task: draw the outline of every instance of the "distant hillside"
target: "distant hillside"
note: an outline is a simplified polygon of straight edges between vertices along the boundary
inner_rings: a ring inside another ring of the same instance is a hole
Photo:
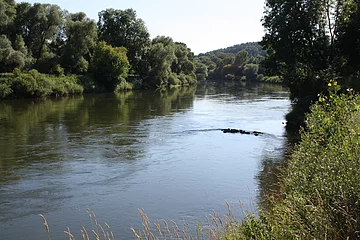
[[[266,55],[266,51],[262,50],[262,49],[258,42],[250,42],[248,43],[240,44],[229,47],[228,48],[220,49],[200,54],[196,57],[197,59],[198,79],[225,80],[259,81],[274,82],[281,82],[280,78],[276,76],[265,76],[265,70],[260,64]]]
[[[266,51],[262,49],[258,42],[247,42],[249,43],[244,43],[221,49],[214,50],[206,53],[202,53],[198,55],[199,57],[202,56],[207,56],[212,54],[225,53],[236,54],[242,50],[243,50],[247,51],[249,55],[251,55],[255,57],[261,55],[259,56],[264,56],[266,55]]]

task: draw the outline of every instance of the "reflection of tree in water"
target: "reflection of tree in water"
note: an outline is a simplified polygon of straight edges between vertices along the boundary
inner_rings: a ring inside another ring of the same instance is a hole
[[[61,153],[54,151],[60,147],[56,144],[63,135],[63,130],[61,120],[67,112],[74,111],[83,99],[82,97],[74,97],[58,100],[51,99],[49,100],[28,100],[6,101],[0,102],[0,132],[2,133],[0,137],[0,172],[3,176],[10,175],[8,169],[26,166],[38,161],[45,161],[48,163],[55,161],[61,158]]]
[[[57,99],[30,100],[28,99],[0,102],[0,172],[4,183],[8,180],[15,180],[19,179],[16,171],[35,163],[46,163],[51,168],[51,163],[59,163],[66,158],[76,157],[76,147],[89,147],[102,144],[102,150],[109,157],[118,158],[120,149],[130,158],[135,159],[138,153],[142,151],[137,143],[149,133],[139,125],[143,120],[166,115],[172,112],[184,111],[192,106],[196,87],[190,88],[176,88],[165,91],[147,91],[129,92],[117,94],[90,95],[82,97],[72,97]],[[56,168],[60,167],[56,164]]]
[[[0,221],[6,221],[10,219],[30,215],[46,209],[55,210],[67,197],[71,198],[73,193],[69,192],[69,182],[72,172],[78,184],[90,182],[92,187],[98,184],[111,184],[110,180],[126,178],[140,170],[142,165],[136,164],[135,160],[140,159],[146,145],[143,141],[148,138],[150,129],[147,125],[146,121],[162,116],[171,117],[171,113],[185,111],[192,106],[196,88],[180,88],[167,91],[144,91],[115,94],[85,95],[81,97],[76,97],[56,99],[0,101],[0,174],[2,178],[0,184],[0,203],[2,215]],[[108,169],[114,162],[113,169],[118,169],[109,176],[100,174],[94,177],[93,168]],[[9,187],[13,187],[14,191],[4,191]],[[78,171],[82,172],[81,177],[75,176]],[[17,209],[21,209],[21,213],[17,213]]]
[[[235,81],[226,81],[224,82],[206,82],[198,85],[197,91],[197,95],[205,97],[205,96],[215,94],[221,92],[222,94],[226,94],[234,96],[240,99],[252,100],[257,99],[261,96],[262,97],[279,97],[279,93],[283,93],[282,97],[288,97],[288,92],[287,88],[280,84],[258,83]]]

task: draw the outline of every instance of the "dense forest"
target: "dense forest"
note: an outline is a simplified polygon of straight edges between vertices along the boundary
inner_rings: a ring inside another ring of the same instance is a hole
[[[85,13],[70,13],[56,5],[36,3],[32,5],[25,2],[17,3],[13,0],[0,0],[0,97],[4,98],[8,96],[36,96],[59,95],[82,92],[83,88],[93,91],[114,91],[132,88],[141,88],[158,87],[172,85],[187,85],[196,83],[198,77],[207,75],[207,69],[203,64],[196,60],[194,54],[185,43],[176,42],[170,37],[160,36],[150,39],[150,35],[143,20],[137,17],[136,11],[129,9],[124,10],[108,9],[99,12],[99,18],[97,22],[88,18]]]

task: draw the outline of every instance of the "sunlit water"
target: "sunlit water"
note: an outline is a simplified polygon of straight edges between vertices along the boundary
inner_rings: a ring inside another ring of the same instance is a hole
[[[196,229],[196,222],[204,222],[206,217],[214,211],[220,214],[226,213],[225,200],[229,203],[240,218],[243,210],[254,210],[261,186],[257,180],[263,169],[263,160],[281,158],[285,142],[284,117],[290,107],[287,90],[277,85],[250,85],[209,84],[195,88],[136,92],[117,95],[92,95],[54,100],[21,100],[0,102],[0,239],[48,239],[39,214],[44,214],[50,226],[52,239],[67,239],[63,231],[69,226],[76,237],[81,240],[79,230],[82,225],[89,226],[88,207],[95,212],[100,223],[109,223],[117,239],[134,239],[130,227],[140,228],[141,224],[138,208],[144,209],[151,220],[164,219],[181,222],[185,220]],[[220,128],[231,128],[262,131],[266,134],[260,136],[222,133]]]

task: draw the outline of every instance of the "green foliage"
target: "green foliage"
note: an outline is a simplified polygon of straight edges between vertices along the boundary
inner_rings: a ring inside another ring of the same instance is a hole
[[[360,198],[359,191],[360,187],[359,162],[360,150],[359,146],[360,142],[360,95],[354,95],[352,88],[347,93],[338,95],[336,93],[340,88],[335,80],[328,84],[329,92],[327,96],[319,95],[319,102],[311,106],[311,113],[307,115],[306,124],[307,130],[302,132],[301,140],[289,160],[287,168],[283,172],[284,177],[282,191],[283,199],[273,203],[272,207],[266,212],[260,212],[260,218],[250,216],[243,221],[241,225],[235,225],[236,232],[226,232],[227,239],[359,239],[360,221]]]
[[[116,87],[123,79],[127,77],[130,65],[128,59],[126,55],[127,51],[125,47],[114,47],[107,45],[104,41],[100,41],[95,49],[93,60],[90,67],[91,69],[91,73],[94,75],[96,83],[100,86],[105,88],[105,90],[110,91],[114,91]]]
[[[344,75],[355,75],[358,73],[360,66],[360,50],[359,46],[360,32],[360,1],[345,1],[344,4],[343,9],[346,13],[345,18],[341,24],[338,29],[338,39],[337,46],[342,50],[343,56],[337,57],[336,62],[341,69]]]
[[[207,78],[215,80],[228,79],[226,80],[241,79],[246,79],[254,81],[258,81],[257,74],[258,72],[263,74],[263,71],[260,72],[260,68],[259,64],[263,59],[266,54],[266,51],[263,51],[258,43],[254,42],[252,43],[247,43],[230,47],[225,49],[221,49],[209,52],[204,54],[200,54],[196,60],[207,66],[208,70],[208,74]],[[245,64],[252,64],[257,65],[257,69],[249,66],[245,69]],[[248,75],[246,77],[245,71]]]
[[[3,34],[5,31],[6,27],[12,23],[15,17],[16,9],[15,1],[13,0],[0,0],[0,34]]]
[[[281,78],[278,76],[263,76],[260,81],[264,82],[273,83],[281,83],[283,82]]]
[[[325,90],[327,80],[336,78],[343,79],[348,79],[354,76],[358,79],[359,59],[360,54],[358,41],[359,37],[360,16],[359,1],[347,0],[339,0],[329,1],[313,0],[297,1],[284,0],[280,1],[266,1],[266,10],[262,21],[266,33],[261,43],[264,48],[268,50],[268,55],[264,62],[267,72],[272,75],[280,76],[290,88],[292,99],[306,98],[314,100],[317,93]],[[347,84],[353,84],[353,82],[347,82]]]
[[[87,72],[89,65],[90,57],[96,44],[97,38],[97,27],[95,22],[86,17],[85,13],[80,12],[80,13],[71,14],[66,18],[65,27],[65,31],[64,33],[67,39],[64,45],[62,54],[61,59],[61,65],[64,66],[66,72],[71,73],[79,74],[83,74]]]
[[[9,76],[5,75],[1,74],[3,75],[0,75],[0,99],[6,98],[13,93],[13,90],[11,88],[11,78]]]
[[[0,68],[0,72],[7,72],[12,70],[15,68],[22,68],[25,66],[26,62],[26,58],[25,54],[21,51],[17,51],[12,48],[11,42],[5,35],[1,35],[0,38],[0,64],[1,64]]]
[[[25,97],[35,97],[37,98],[49,96],[59,96],[71,94],[81,94],[83,91],[83,87],[78,84],[78,79],[74,76],[65,76],[57,77],[50,75],[41,74],[36,70],[32,70],[27,73],[22,73],[19,69],[15,69],[12,74],[0,75],[0,97],[3,98],[11,97],[12,96],[20,98]]]
[[[146,50],[150,43],[150,36],[143,20],[137,17],[136,13],[133,9],[119,10],[111,9],[107,9],[100,12],[99,15],[99,19],[97,25],[98,26],[99,38],[104,41],[108,44],[115,47],[125,47],[128,51],[128,55],[129,61],[135,71],[135,72],[139,72],[143,66],[142,65],[142,58]]]
[[[174,86],[181,85],[181,82],[175,73],[171,73],[168,80],[169,84]]]
[[[253,81],[257,79],[258,71],[259,68],[257,64],[252,64],[252,63],[250,64],[246,64],[243,69],[243,74],[247,77],[245,78],[249,81]]]
[[[107,9],[100,12],[97,24],[82,12],[76,13],[70,13],[56,5],[36,3],[32,4],[24,2],[17,3],[12,0],[0,0],[0,73],[12,72],[16,68],[26,71],[35,69],[41,73],[50,74],[59,77],[74,74],[81,74],[82,82],[88,91],[113,91],[117,89],[129,89],[130,84],[124,83],[123,79],[127,80],[129,71],[131,87],[143,88],[143,87],[178,84],[191,84],[196,83],[196,75],[202,79],[206,78],[208,72],[204,66],[195,63],[195,56],[185,43],[174,42],[171,38],[163,37],[158,37],[150,41],[150,36],[143,20],[137,17],[136,11],[132,9],[119,10],[113,9]],[[23,76],[25,80],[18,83],[18,92],[27,93],[28,96],[39,95],[47,95],[47,90],[43,93],[35,93],[36,86],[31,76]],[[57,92],[67,92],[60,87]],[[46,84],[43,89],[47,89]]]
[[[197,80],[206,80],[206,79],[208,76],[208,68],[205,64],[198,61],[195,61],[195,72]]]
[[[160,86],[168,84],[168,80],[172,72],[171,67],[173,62],[176,58],[175,53],[175,44],[171,38],[162,36],[159,36],[153,39],[150,47],[146,55],[146,58],[149,64],[150,68],[148,75],[148,81],[153,85]]]
[[[44,53],[48,52],[49,41],[50,42],[55,39],[55,37],[59,30],[60,26],[63,22],[62,13],[60,7],[56,5],[36,3],[26,11],[24,15],[21,16],[17,15],[17,17],[21,18],[25,18],[24,20],[27,24],[26,23],[27,30],[25,33],[21,32],[16,34],[22,35],[24,39],[26,44],[31,51],[36,62],[41,58],[42,58]]]
[[[114,92],[118,93],[121,92],[128,91],[133,89],[133,85],[130,83],[129,83],[124,79],[122,79],[120,83],[117,84]]]

